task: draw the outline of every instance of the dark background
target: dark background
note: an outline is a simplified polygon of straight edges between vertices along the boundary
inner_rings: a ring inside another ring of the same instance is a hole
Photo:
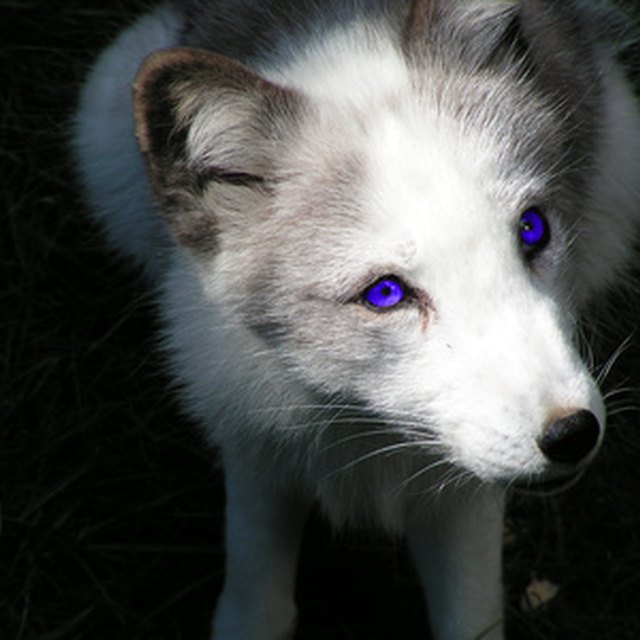
[[[147,3],[129,0],[0,1],[0,639],[204,639],[222,578],[223,554],[221,543],[223,492],[214,456],[201,444],[197,429],[180,415],[169,392],[156,342],[152,302],[135,272],[109,253],[84,213],[65,146],[79,83],[97,52]],[[638,402],[638,335],[632,341],[604,385],[610,393],[611,425],[602,455],[582,483],[560,497],[539,499],[516,496],[511,500],[505,546],[509,638],[527,639],[640,639],[640,442]],[[401,545],[369,534],[332,535],[316,516],[306,536],[300,574],[301,639],[360,640],[427,638],[421,593]],[[597,333],[602,358],[634,330],[635,302],[618,299],[629,315],[614,331],[605,320]],[[535,610],[522,604],[525,589],[535,577],[559,585],[557,597]]]

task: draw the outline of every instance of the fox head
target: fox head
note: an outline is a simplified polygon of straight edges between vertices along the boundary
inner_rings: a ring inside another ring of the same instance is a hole
[[[271,65],[249,61],[247,66],[209,51],[184,48],[159,52],[145,61],[135,84],[137,133],[159,208],[178,246],[182,273],[193,274],[195,297],[180,296],[184,285],[174,280],[174,317],[185,326],[175,329],[174,345],[183,352],[180,368],[196,402],[253,406],[267,392],[275,406],[299,389],[300,397],[340,397],[383,419],[388,428],[418,439],[444,459],[486,481],[531,482],[572,477],[594,456],[604,434],[605,413],[601,394],[574,345],[575,322],[583,306],[617,282],[631,252],[637,196],[632,165],[640,166],[640,146],[624,132],[639,129],[636,107],[608,53],[597,42],[594,25],[565,4],[544,0],[472,3],[417,0],[399,23],[373,16],[368,24],[335,25],[311,42],[292,39],[289,56]]]

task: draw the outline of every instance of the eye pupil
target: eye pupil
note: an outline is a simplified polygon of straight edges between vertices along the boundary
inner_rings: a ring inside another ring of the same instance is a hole
[[[550,238],[549,227],[545,216],[540,210],[533,208],[527,210],[521,215],[519,231],[520,239],[525,249],[529,251],[538,251],[544,248],[547,244]]]
[[[376,309],[387,309],[396,306],[405,299],[405,290],[402,284],[396,279],[392,277],[386,277],[379,280],[365,291],[364,299],[368,305]]]

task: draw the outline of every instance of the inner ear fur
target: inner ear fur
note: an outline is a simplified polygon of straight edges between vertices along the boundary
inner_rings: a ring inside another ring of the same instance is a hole
[[[215,187],[211,196],[210,188],[214,185],[253,188],[266,184],[272,172],[273,161],[279,143],[290,129],[301,101],[297,94],[267,81],[243,65],[218,54],[199,49],[177,48],[154,53],[143,62],[134,84],[134,103],[136,130],[139,146],[146,160],[153,188],[161,209],[174,231],[180,229],[178,241],[191,238],[195,232],[190,226],[196,225],[200,230],[215,228],[211,218],[203,222],[203,217],[215,215]],[[207,206],[203,206],[202,193],[209,191]],[[200,221],[190,224],[189,217]],[[234,208],[243,209],[240,201]]]

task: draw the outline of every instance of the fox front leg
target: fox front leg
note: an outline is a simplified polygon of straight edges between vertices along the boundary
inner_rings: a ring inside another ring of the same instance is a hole
[[[238,461],[229,462],[225,459],[225,474],[227,497],[225,534],[226,542],[226,578],[213,621],[213,640],[288,640],[293,636],[296,620],[296,608],[294,600],[295,581],[301,536],[308,509],[305,503],[285,490],[270,477],[259,476]]]
[[[503,491],[497,488],[483,487],[465,494],[440,495],[436,500],[438,507],[428,514],[412,514],[408,520],[407,534],[409,547],[425,592],[432,630],[436,640],[503,640],[503,611],[501,579],[504,497]]]

